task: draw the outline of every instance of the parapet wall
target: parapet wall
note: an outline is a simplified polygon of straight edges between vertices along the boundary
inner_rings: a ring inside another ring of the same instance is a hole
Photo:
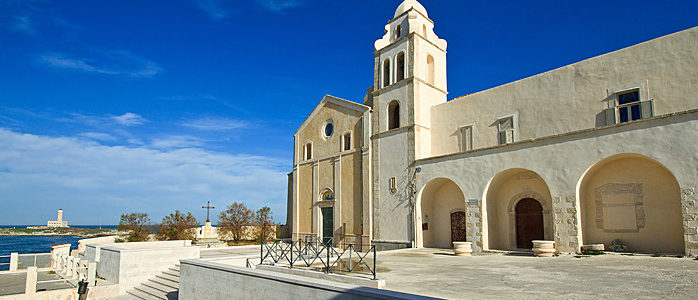
[[[288,274],[244,268],[198,259],[181,260],[180,271],[180,283],[179,298],[184,300],[195,299],[277,299],[281,298],[294,299],[433,299],[426,297],[410,294],[353,285]]]

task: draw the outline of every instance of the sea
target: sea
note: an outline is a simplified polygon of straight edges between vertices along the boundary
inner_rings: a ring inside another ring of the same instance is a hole
[[[77,249],[78,241],[83,238],[71,236],[0,236],[0,271],[9,269],[9,266],[2,263],[9,263],[9,257],[3,257],[8,256],[13,252],[17,252],[21,254],[38,253],[49,253],[53,245],[71,243],[71,249]],[[71,225],[71,228],[86,228],[90,229],[99,228],[117,228],[117,225]],[[0,228],[26,228],[30,226],[41,226],[39,225],[0,225]]]

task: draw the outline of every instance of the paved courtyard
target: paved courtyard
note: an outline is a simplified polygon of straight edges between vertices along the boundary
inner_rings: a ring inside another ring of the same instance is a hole
[[[447,249],[414,249],[378,252],[378,277],[385,280],[387,289],[435,297],[455,299],[585,299],[644,299],[651,298],[674,299],[698,299],[698,260],[687,258],[636,256],[627,256],[611,254],[579,258],[570,255],[548,258],[541,258],[511,254],[490,254],[468,257],[456,257]]]

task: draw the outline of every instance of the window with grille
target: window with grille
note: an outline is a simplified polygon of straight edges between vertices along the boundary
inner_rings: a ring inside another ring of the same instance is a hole
[[[501,145],[514,142],[515,132],[515,126],[514,122],[513,117],[503,118],[498,120],[497,124],[498,140],[499,144]]]

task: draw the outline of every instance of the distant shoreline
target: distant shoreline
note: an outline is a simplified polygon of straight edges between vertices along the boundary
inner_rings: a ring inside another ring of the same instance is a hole
[[[88,238],[106,236],[119,235],[120,232],[114,228],[105,228],[101,229],[97,228],[42,228],[38,229],[16,228],[0,228],[0,236],[71,236],[75,237]]]

